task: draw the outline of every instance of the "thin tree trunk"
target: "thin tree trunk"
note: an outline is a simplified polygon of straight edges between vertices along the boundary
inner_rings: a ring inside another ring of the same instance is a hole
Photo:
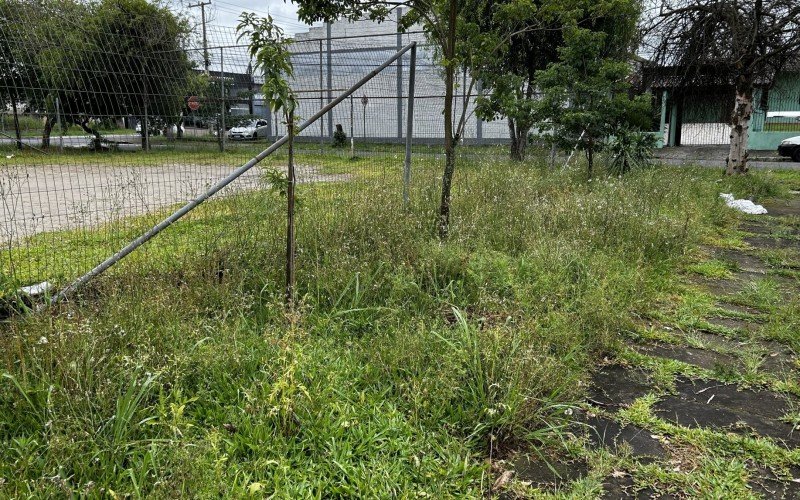
[[[593,160],[594,146],[592,138],[590,137],[587,144],[587,149],[586,151],[588,167],[588,179],[592,179],[593,175]]]
[[[455,68],[452,63],[455,53],[457,13],[457,0],[449,0],[448,30],[444,53],[447,64],[445,71],[445,92],[444,115],[445,167],[442,184],[442,191],[439,214],[438,227],[438,232],[440,239],[446,239],[449,231],[451,196],[452,179],[455,168],[455,146],[453,134],[453,113]]]
[[[748,158],[748,149],[749,130],[753,109],[753,92],[752,85],[744,84],[741,86],[737,86],[736,95],[736,101],[732,115],[732,122],[730,138],[730,148],[726,163],[726,175],[746,174],[749,168],[747,164]]]
[[[516,159],[515,156],[518,148],[517,141],[517,137],[515,123],[511,117],[507,117],[507,121],[509,130],[510,144],[510,148],[509,155],[512,160]]]
[[[52,131],[56,121],[56,118],[48,115],[45,117],[45,121],[42,136],[41,148],[46,149],[50,147],[51,137]]]
[[[12,105],[13,111],[13,119],[16,138],[17,142],[16,141],[17,149],[22,150],[23,146],[21,139],[21,133],[18,114],[17,107],[17,97],[15,92]]]
[[[94,136],[93,145],[93,149],[99,151],[102,145],[102,137],[100,132],[88,126],[88,120],[79,122],[79,125],[85,132]]]
[[[510,137],[511,137],[510,158],[515,161],[523,161],[526,156],[529,127],[520,126],[518,122],[514,122],[511,118],[508,118]]]
[[[510,159],[517,161],[522,161],[525,159],[528,142],[528,134],[531,128],[530,120],[525,120],[526,124],[522,125],[519,120],[515,121],[509,117],[508,121],[511,140],[511,144]],[[524,91],[524,98],[528,100],[532,99],[534,86],[531,81],[533,77],[531,76]]]
[[[183,137],[183,124],[184,118],[183,113],[181,113],[176,124],[176,139],[182,139]]]
[[[141,142],[141,147],[143,151],[147,151],[148,147],[148,134],[150,133],[148,125],[148,120],[143,118],[140,120]]]
[[[286,296],[285,298],[287,307],[291,309],[294,305],[295,295],[295,224],[294,216],[295,208],[295,175],[293,146],[294,132],[294,113],[290,112],[287,117],[288,133],[288,166],[287,179],[287,230],[286,253]]]

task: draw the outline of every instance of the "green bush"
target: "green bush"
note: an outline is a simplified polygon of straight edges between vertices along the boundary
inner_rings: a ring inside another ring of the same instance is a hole
[[[346,147],[347,143],[347,136],[342,127],[338,123],[336,129],[334,132],[333,137],[333,141],[332,146],[335,148],[342,148]]]
[[[652,164],[654,150],[657,142],[654,134],[626,128],[619,128],[609,140],[605,150],[608,157],[607,166],[608,172],[613,175],[623,175],[634,169],[646,168]]]

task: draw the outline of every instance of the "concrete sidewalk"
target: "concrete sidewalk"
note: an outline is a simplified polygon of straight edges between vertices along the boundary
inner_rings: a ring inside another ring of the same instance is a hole
[[[724,168],[729,149],[728,146],[681,146],[655,149],[655,157],[665,163],[673,165],[697,165]],[[800,163],[779,156],[776,151],[749,151],[749,164],[751,168],[764,169],[779,169],[800,170]]]

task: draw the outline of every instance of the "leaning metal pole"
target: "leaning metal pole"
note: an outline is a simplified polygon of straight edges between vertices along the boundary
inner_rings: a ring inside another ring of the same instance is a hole
[[[71,283],[52,298],[50,304],[58,303],[87,283],[104,272],[168,227],[224,188],[286,143],[289,139],[288,133],[282,137],[266,149],[219,181],[202,194],[179,209],[97,266]],[[294,134],[298,134],[356,91],[383,70],[392,64],[406,52],[416,47],[416,42],[412,42],[368,74],[342,94],[325,106],[303,123],[297,127]]]

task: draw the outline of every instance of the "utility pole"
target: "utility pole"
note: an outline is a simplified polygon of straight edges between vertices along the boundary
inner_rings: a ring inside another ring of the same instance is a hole
[[[188,5],[188,8],[194,8],[199,7],[201,8],[202,30],[203,39],[204,59],[205,74],[208,76],[210,63],[208,52],[206,28],[205,6],[211,5],[211,0],[204,2],[200,2],[193,4]]]

